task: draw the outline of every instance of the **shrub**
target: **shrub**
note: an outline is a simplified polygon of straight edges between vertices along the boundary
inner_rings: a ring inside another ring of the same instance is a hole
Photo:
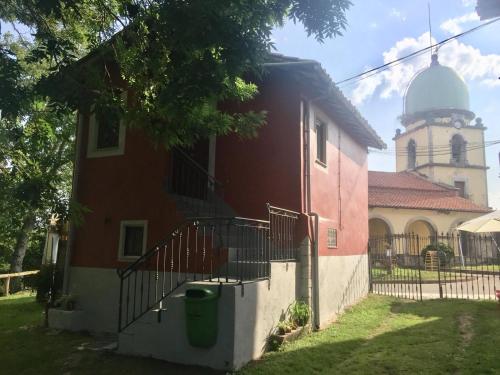
[[[441,242],[437,242],[439,243],[435,243],[427,245],[421,252],[421,256],[425,259],[427,252],[432,251],[437,251],[440,260],[440,264],[444,265],[448,265],[451,260],[454,256],[454,250],[448,244]]]
[[[305,326],[309,321],[311,313],[309,305],[304,302],[300,301],[295,301],[290,308],[290,320],[298,326]]]

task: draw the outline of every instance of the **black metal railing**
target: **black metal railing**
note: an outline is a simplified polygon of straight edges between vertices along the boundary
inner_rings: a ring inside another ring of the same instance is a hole
[[[297,212],[273,206],[268,204],[268,209],[270,228],[270,247],[271,259],[284,261],[297,259],[297,248],[298,250],[296,234],[297,221],[301,215]]]
[[[120,282],[118,327],[120,332],[149,311],[155,309],[162,309],[162,301],[184,283],[192,281],[229,282],[239,283],[246,281],[268,278],[270,273],[269,232],[269,221],[241,218],[215,218],[196,218],[188,220],[173,230],[167,240],[155,247],[126,268],[118,271]]]
[[[167,188],[168,192],[177,196],[181,211],[185,211],[186,216],[216,216],[219,214],[218,210],[223,199],[223,185],[202,166],[180,148],[175,147],[171,149],[169,169],[167,177]]]
[[[371,290],[376,293],[414,299],[439,298],[494,299],[496,291],[500,289],[500,250],[494,237],[488,234],[478,234],[453,232],[422,236],[415,234],[404,234],[375,237],[371,237],[369,241]]]

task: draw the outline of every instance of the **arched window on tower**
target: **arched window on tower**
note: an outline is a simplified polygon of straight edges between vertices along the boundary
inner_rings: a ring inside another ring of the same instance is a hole
[[[451,163],[459,164],[463,164],[466,163],[466,143],[462,136],[458,134],[455,134],[452,138],[450,144],[451,142]]]
[[[407,148],[408,162],[407,170],[408,169],[415,169],[416,165],[416,143],[413,139],[408,142]]]

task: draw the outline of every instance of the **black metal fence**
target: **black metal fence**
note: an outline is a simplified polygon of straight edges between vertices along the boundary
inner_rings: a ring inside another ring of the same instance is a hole
[[[297,258],[296,233],[297,221],[299,217],[299,213],[270,205],[268,203],[268,208],[270,228],[270,255],[272,260],[294,260]]]
[[[423,300],[422,299],[430,298],[496,299],[496,290],[500,290],[500,252],[495,238],[488,234],[449,233],[440,235],[426,236],[421,236],[414,234],[405,234],[370,238],[369,244],[370,283],[372,292],[404,298]]]
[[[294,237],[297,215],[291,211],[269,206],[270,221],[235,217],[204,217],[189,219],[174,230],[165,242],[159,244],[125,269],[119,270],[120,284],[118,328],[120,332],[153,308],[161,311],[164,299],[186,282],[201,281],[223,283],[239,283],[269,278],[271,270],[270,262],[274,260],[294,260],[296,253]]]

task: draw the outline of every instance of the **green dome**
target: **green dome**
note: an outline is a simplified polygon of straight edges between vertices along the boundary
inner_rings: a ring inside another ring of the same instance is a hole
[[[440,65],[437,59],[437,55],[433,55],[432,62],[430,66],[417,74],[409,84],[405,97],[405,115],[411,115],[420,112],[439,109],[456,109],[469,111],[469,95],[467,86],[463,79],[452,69],[448,67]]]

